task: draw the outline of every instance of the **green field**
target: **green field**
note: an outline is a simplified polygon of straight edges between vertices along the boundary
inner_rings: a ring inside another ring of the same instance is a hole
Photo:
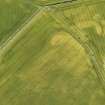
[[[0,2],[0,105],[105,105],[105,11],[105,0],[81,0],[66,2],[63,0],[5,0]]]

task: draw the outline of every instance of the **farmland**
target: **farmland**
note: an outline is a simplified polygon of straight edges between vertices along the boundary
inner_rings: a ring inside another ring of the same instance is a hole
[[[0,105],[104,105],[105,103],[105,12],[105,0],[95,0],[91,1],[87,0],[82,0],[66,2],[62,0],[54,0],[19,0],[15,1],[11,0],[0,1],[0,64]]]

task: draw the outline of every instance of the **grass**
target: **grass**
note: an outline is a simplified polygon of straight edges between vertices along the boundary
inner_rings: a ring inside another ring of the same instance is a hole
[[[104,47],[105,34],[103,30],[104,30],[105,26],[104,21],[104,2],[100,2],[99,4],[94,3],[94,4],[85,5],[71,6],[61,4],[58,6],[47,6],[42,7],[38,6],[37,1],[31,0],[30,2],[21,0],[13,1],[8,0],[1,2],[1,14],[4,14],[6,16],[10,15],[10,18],[6,17],[5,18],[1,15],[0,19],[1,25],[0,32],[5,34],[0,34],[1,41],[0,46],[0,105],[105,105],[105,84],[104,61],[105,52]],[[47,2],[52,3],[57,1],[47,1]],[[16,17],[12,22],[12,17],[16,16]],[[23,6],[22,8],[18,8],[19,5]],[[14,8],[17,8],[17,12],[16,12]],[[7,12],[10,11],[10,13]]]

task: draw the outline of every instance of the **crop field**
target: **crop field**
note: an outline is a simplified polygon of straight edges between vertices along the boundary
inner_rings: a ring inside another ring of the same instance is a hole
[[[4,0],[0,2],[0,105],[105,105],[105,0],[43,0]]]

